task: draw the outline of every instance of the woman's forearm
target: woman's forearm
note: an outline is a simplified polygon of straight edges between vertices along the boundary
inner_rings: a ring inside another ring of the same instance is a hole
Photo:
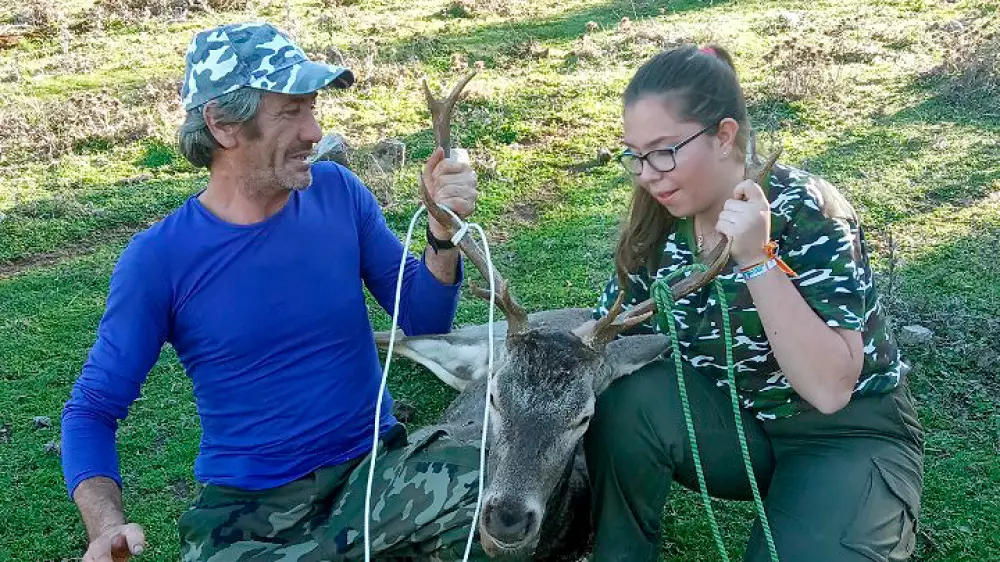
[[[846,405],[860,374],[863,361],[861,332],[830,328],[806,302],[802,295],[787,276],[778,269],[746,281],[775,357],[783,373],[795,391],[822,413],[832,413]]]

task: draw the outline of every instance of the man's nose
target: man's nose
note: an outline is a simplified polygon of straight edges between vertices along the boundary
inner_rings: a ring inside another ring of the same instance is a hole
[[[309,116],[302,132],[302,140],[314,144],[319,142],[322,138],[322,131],[317,119],[315,113],[310,112]]]

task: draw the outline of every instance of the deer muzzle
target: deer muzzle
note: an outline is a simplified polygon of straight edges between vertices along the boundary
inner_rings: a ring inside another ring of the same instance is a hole
[[[537,542],[542,513],[541,506],[510,497],[493,496],[486,501],[483,510],[480,527],[481,543],[489,556],[521,554],[528,550],[532,549]]]

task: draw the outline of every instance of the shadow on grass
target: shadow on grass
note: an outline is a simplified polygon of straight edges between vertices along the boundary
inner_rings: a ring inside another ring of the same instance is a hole
[[[665,0],[616,0],[604,4],[566,12],[557,17],[486,25],[469,30],[407,40],[390,45],[397,50],[397,59],[406,60],[414,56],[438,66],[446,65],[451,52],[464,52],[472,59],[494,62],[498,59],[517,57],[519,53],[519,45],[530,38],[544,42],[566,43],[575,39],[585,33],[589,22],[596,23],[601,29],[616,25],[624,16],[634,20],[648,19],[664,13],[675,14],[728,4],[733,0],[683,0],[672,2]]]
[[[850,194],[855,203],[863,207],[873,226],[880,227],[888,223],[913,218],[943,205],[959,208],[975,205],[994,192],[1000,184],[1000,148],[995,140],[982,137],[1000,133],[1000,119],[978,114],[973,106],[957,106],[935,95],[924,101],[888,116],[877,117],[869,124],[847,132],[831,141],[827,149],[804,162],[802,167],[826,177],[835,183],[844,182],[858,186]],[[968,142],[966,149],[957,149],[949,145]]]
[[[110,229],[145,226],[167,214],[180,205],[203,184],[203,180],[181,179],[150,179],[141,177],[128,181],[87,186],[79,192],[19,204],[5,212],[5,217],[0,223],[0,271],[38,257],[42,254],[60,251],[68,255],[74,253],[63,248],[66,244],[79,243]]]

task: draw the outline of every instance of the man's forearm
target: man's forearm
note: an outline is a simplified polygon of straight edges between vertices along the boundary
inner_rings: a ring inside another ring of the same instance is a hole
[[[457,269],[459,257],[459,250],[455,249],[443,250],[436,252],[432,249],[428,248],[425,254],[425,261],[429,270],[436,279],[443,284],[448,285],[454,284],[457,280]]]
[[[425,261],[429,270],[436,279],[443,284],[448,285],[454,284],[457,280],[457,273],[458,261],[460,257],[460,251],[456,248],[436,251],[429,247],[425,251]],[[451,237],[451,233],[444,227],[431,218],[430,221],[430,228],[432,235],[439,239],[447,239]]]
[[[91,542],[111,527],[125,524],[125,517],[122,509],[121,490],[115,481],[105,477],[94,477],[83,481],[79,484],[74,492],[73,497],[80,511]]]

